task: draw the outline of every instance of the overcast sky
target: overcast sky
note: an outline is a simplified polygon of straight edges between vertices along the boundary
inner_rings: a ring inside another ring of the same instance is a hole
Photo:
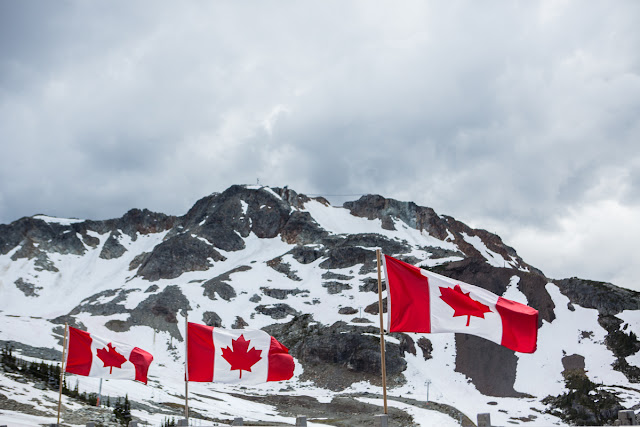
[[[287,185],[300,193],[328,195],[334,205],[371,193],[428,206],[475,227],[496,232],[526,260],[553,278],[578,277],[604,281],[640,290],[635,270],[640,257],[640,1],[388,1],[259,1],[0,1],[0,224],[38,213],[92,219],[117,218],[133,207],[182,216],[199,198],[235,184]]]

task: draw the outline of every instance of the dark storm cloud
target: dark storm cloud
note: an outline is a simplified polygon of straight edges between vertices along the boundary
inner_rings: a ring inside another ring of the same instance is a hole
[[[554,236],[589,228],[597,208],[608,207],[620,223],[630,216],[630,209],[639,209],[640,61],[640,33],[636,24],[640,2],[413,2],[393,3],[347,2],[252,4],[232,2],[57,2],[0,2],[0,137],[3,153],[0,163],[0,223],[39,212],[96,219],[118,216],[133,207],[143,207],[181,215],[200,197],[238,182],[288,186],[300,192],[332,194],[376,193],[425,205],[474,225],[495,230],[527,257],[527,246],[540,262],[547,262],[541,239],[536,247],[529,236],[550,233],[546,241],[558,246]],[[574,254],[567,268],[581,268],[581,249],[565,247]],[[621,240],[619,254],[631,243]]]

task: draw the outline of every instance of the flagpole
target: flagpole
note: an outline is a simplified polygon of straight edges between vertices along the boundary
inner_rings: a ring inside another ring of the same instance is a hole
[[[376,254],[378,270],[378,286],[379,308],[380,332],[381,359],[382,377],[383,390],[384,406],[384,414],[388,414],[387,403],[386,374],[385,351],[384,331],[383,322],[382,288],[381,271],[381,253],[380,249],[376,249]]]
[[[66,353],[67,341],[67,337],[68,325],[69,324],[65,323],[65,330],[63,342],[63,348],[61,364],[60,382],[59,387],[59,398],[57,414],[57,421],[56,425],[59,426],[60,424],[61,400],[62,396],[63,383],[65,366],[64,365]]]
[[[188,395],[188,380],[189,382],[188,369],[188,313],[185,309],[185,417],[188,423],[189,418]]]

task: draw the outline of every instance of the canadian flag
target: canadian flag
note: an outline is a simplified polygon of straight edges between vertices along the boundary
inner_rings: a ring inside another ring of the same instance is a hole
[[[137,347],[109,340],[69,326],[67,352],[65,366],[65,372],[86,376],[113,379],[129,379],[147,383],[147,375],[149,367],[154,357],[149,353]]]
[[[538,311],[526,305],[500,297],[482,288],[430,272],[385,255],[384,262],[388,296],[388,332],[411,332],[434,333],[450,332],[471,334],[482,337],[518,352],[533,353],[536,349],[538,318]]]
[[[288,380],[293,376],[294,366],[293,357],[288,354],[288,349],[275,339],[262,330],[240,329],[228,330],[189,322],[187,332],[187,381],[255,384],[270,381]]]

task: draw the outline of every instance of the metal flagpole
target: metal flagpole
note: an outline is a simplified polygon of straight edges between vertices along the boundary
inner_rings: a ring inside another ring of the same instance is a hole
[[[185,417],[188,423],[189,418],[188,395],[188,383],[189,379],[188,374],[189,370],[188,369],[188,313],[185,309]]]
[[[59,389],[59,398],[57,414],[57,421],[56,425],[60,425],[61,400],[63,385],[65,366],[64,367],[65,362],[67,342],[67,337],[68,325],[69,324],[65,323],[65,330],[63,342],[63,348],[61,364],[60,380]]]
[[[379,308],[380,332],[381,359],[382,375],[383,392],[384,404],[384,414],[388,414],[387,403],[386,374],[385,351],[384,331],[383,320],[382,288],[381,271],[381,253],[380,249],[376,249],[376,253],[378,269],[378,286]]]
[[[103,379],[101,378],[100,377],[99,390],[96,406],[98,406],[99,408],[101,399],[102,383]]]

